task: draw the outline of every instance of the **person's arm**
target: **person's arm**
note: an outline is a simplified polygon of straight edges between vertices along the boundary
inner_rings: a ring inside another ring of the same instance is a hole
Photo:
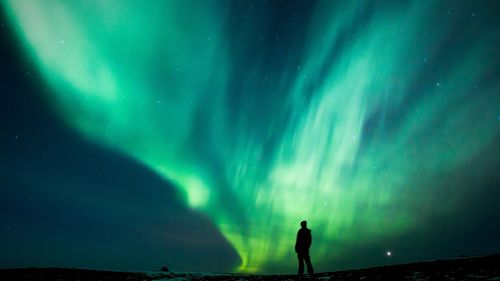
[[[298,248],[299,238],[299,234],[300,232],[297,233],[295,248],[295,252],[298,253]]]

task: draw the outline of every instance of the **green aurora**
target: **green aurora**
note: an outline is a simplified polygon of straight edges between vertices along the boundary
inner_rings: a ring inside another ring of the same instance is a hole
[[[419,222],[430,214],[445,214],[457,209],[468,193],[460,191],[445,200],[437,196],[446,190],[438,183],[440,177],[464,165],[491,144],[499,133],[498,117],[500,105],[498,80],[486,83],[490,69],[499,65],[498,45],[490,42],[496,30],[485,27],[480,35],[463,28],[461,38],[449,38],[461,28],[464,14],[474,18],[469,6],[447,1],[322,1],[312,5],[307,15],[300,15],[296,26],[275,22],[271,1],[251,2],[246,10],[231,1],[7,1],[3,4],[27,53],[51,89],[46,96],[47,101],[65,122],[88,139],[132,157],[177,186],[180,195],[189,207],[208,216],[241,256],[241,265],[236,271],[257,272],[276,267],[293,268],[295,234],[301,220],[307,219],[313,231],[313,261],[338,259],[347,254],[352,245],[364,245],[419,226]],[[422,206],[430,207],[431,211],[421,212]]]

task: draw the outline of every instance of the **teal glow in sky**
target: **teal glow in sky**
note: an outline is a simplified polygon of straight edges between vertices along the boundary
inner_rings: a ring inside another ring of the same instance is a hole
[[[3,1],[4,5],[29,58],[35,63],[50,89],[45,98],[64,121],[86,138],[134,158],[175,185],[190,208],[208,216],[239,254],[242,262],[237,271],[253,272],[279,268],[295,268],[293,247],[300,220],[307,219],[313,231],[312,261],[335,261],[347,256],[353,245],[366,245],[419,227],[428,217],[453,213],[473,190],[460,186],[446,198],[445,178],[468,163],[493,143],[499,132],[500,98],[498,92],[500,82],[490,76],[500,62],[498,54],[498,30],[483,23],[472,5],[463,5],[450,1],[323,1],[307,5],[306,11],[263,1],[236,4],[231,1]]]

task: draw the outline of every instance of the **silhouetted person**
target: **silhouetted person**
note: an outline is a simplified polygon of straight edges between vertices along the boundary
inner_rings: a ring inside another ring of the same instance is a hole
[[[295,251],[297,254],[299,265],[298,274],[304,274],[304,260],[308,268],[307,269],[309,274],[313,274],[313,266],[312,266],[309,254],[309,249],[312,243],[312,239],[311,230],[307,228],[307,222],[305,221],[300,222],[301,228],[298,232],[295,247]]]

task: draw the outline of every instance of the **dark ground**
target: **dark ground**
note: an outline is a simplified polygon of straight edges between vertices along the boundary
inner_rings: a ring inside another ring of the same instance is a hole
[[[235,274],[189,273],[163,272],[159,271],[153,272],[128,272],[102,271],[78,269],[48,268],[0,269],[0,280],[54,280],[69,281],[98,280],[121,281],[136,281],[165,280],[171,279],[178,280],[302,280],[421,280],[500,280],[500,254],[480,257],[468,257],[446,260],[441,260],[400,265],[396,265],[356,270],[320,273],[302,276],[292,275],[257,275]]]

